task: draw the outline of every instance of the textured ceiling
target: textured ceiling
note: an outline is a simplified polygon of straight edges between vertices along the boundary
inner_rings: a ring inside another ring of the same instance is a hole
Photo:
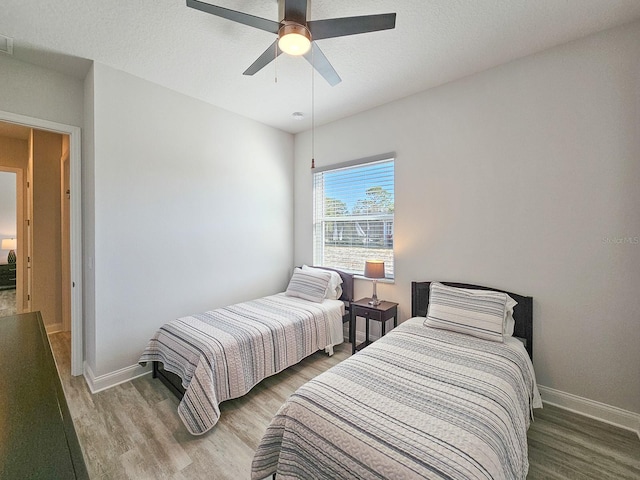
[[[86,73],[91,59],[294,134],[311,127],[312,69],[304,59],[283,55],[252,77],[241,74],[275,39],[275,35],[187,8],[184,0],[0,0],[0,34],[14,38],[14,57],[81,77]],[[344,81],[332,88],[319,76],[315,77],[315,120],[317,125],[357,113],[388,102],[596,32],[640,18],[640,0],[311,0],[311,20],[392,12],[397,12],[396,29],[317,42]],[[278,13],[277,0],[207,0],[214,4],[277,21]],[[290,114],[297,111],[305,113],[304,121],[295,121]]]

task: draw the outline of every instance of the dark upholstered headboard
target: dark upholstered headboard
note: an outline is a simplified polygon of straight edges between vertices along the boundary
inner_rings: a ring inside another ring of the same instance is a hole
[[[506,293],[517,302],[513,314],[515,325],[513,336],[523,340],[527,351],[531,359],[533,359],[533,334],[532,330],[533,322],[533,298],[494,288],[482,286],[461,283],[443,282],[439,282],[445,285],[453,287],[484,290],[491,290]],[[430,282],[412,282],[412,316],[422,316],[426,317],[428,308],[429,300]]]

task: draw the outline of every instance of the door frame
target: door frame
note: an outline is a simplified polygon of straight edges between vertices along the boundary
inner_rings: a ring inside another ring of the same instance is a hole
[[[63,124],[0,110],[0,120],[42,130],[68,135],[69,141],[70,188],[72,192],[70,202],[70,236],[71,290],[71,375],[77,376],[83,374],[83,320],[82,297],[83,286],[82,237],[81,166],[81,131],[80,127]]]
[[[70,169],[69,144],[66,150],[63,148],[63,152],[60,160],[61,166],[60,191],[61,207],[61,247],[62,269],[61,273],[62,285],[62,323],[64,331],[70,331],[71,309],[71,287],[70,254],[71,250],[70,243],[70,200],[71,196],[67,192],[71,192],[70,177]],[[63,147],[65,143],[63,138]]]

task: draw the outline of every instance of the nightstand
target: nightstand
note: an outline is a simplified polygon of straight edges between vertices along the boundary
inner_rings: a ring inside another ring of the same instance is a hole
[[[352,354],[370,344],[369,333],[369,320],[373,320],[381,322],[381,336],[384,336],[386,332],[386,321],[392,318],[394,319],[394,327],[397,327],[397,308],[398,304],[393,302],[382,301],[379,305],[375,306],[369,304],[370,298],[364,298],[351,303],[351,312],[350,329],[352,340]],[[356,317],[361,317],[365,318],[365,341],[356,347]]]

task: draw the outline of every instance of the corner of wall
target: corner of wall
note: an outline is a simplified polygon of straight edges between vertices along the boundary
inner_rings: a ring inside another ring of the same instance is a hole
[[[83,333],[84,339],[85,379],[87,376],[87,366],[89,372],[96,367],[95,310],[95,277],[93,267],[95,252],[95,158],[94,85],[95,81],[94,72],[94,64],[92,64],[84,80],[84,93],[83,118],[84,128],[82,132],[82,214],[83,236],[83,314],[84,324]]]
[[[103,375],[96,376],[93,370],[89,364],[85,361],[84,368],[84,377],[92,394],[111,388],[134,379],[151,373],[151,367],[149,364],[145,367],[138,365],[134,365]]]

